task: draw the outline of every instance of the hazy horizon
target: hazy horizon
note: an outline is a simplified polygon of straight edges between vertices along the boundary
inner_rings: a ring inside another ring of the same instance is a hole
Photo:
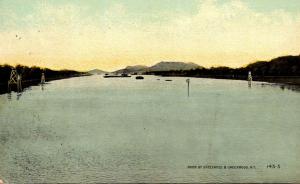
[[[25,3],[20,0],[0,0],[0,64],[39,66],[55,69],[71,69],[83,71],[97,69],[112,71],[123,68],[129,65],[142,65],[151,66],[161,61],[173,61],[192,62],[205,67],[217,66],[240,67],[256,61],[267,60],[286,55],[300,55],[300,1],[294,0],[214,0],[210,1],[206,0],[164,0],[158,1],[116,0],[112,1],[106,0],[74,1],[66,0],[60,1],[56,0],[42,1],[34,0]]]

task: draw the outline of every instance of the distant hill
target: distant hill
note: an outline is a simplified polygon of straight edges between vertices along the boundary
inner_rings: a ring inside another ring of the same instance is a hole
[[[194,63],[175,62],[171,61],[163,61],[156,64],[151,67],[149,67],[147,71],[151,72],[156,71],[167,71],[186,70],[190,70],[195,69],[202,68],[202,67]]]
[[[201,77],[210,78],[233,79],[238,79],[243,80],[247,79],[248,73],[250,70],[254,80],[266,81],[271,82],[286,83],[291,84],[300,85],[300,55],[296,56],[283,56],[275,58],[269,61],[259,61],[250,64],[244,67],[236,68],[232,68],[224,66],[217,67],[205,68],[194,63],[190,63],[167,61],[163,61],[156,64],[150,67],[148,67],[141,65],[133,66],[129,66],[123,69],[115,71],[121,73],[139,73],[159,75],[166,76],[178,76]]]
[[[284,56],[272,59],[271,61],[260,61],[253,63],[250,64],[245,67],[247,70],[252,71],[252,73],[256,75],[269,76],[300,76],[300,55],[298,56]]]
[[[86,73],[93,74],[101,74],[110,73],[102,70],[96,69],[94,69],[89,71]]]
[[[118,74],[125,73],[139,73],[144,72],[146,71],[148,67],[143,65],[136,65],[132,66],[127,66],[126,68],[115,71],[114,73]]]
[[[162,70],[158,71],[146,72],[146,74],[151,74],[165,76],[177,76],[211,78],[228,79],[232,79],[247,80],[248,72],[251,71],[252,75],[252,79],[258,81],[263,81],[279,83],[291,84],[300,86],[300,55],[296,56],[284,56],[273,59],[269,61],[259,61],[250,64],[244,67],[236,68],[230,68],[225,66],[217,67],[206,68],[200,67],[196,69],[184,70],[176,70],[170,71],[170,65],[167,67],[163,67],[167,64],[163,63],[156,64],[162,66],[162,67],[158,68]],[[155,64],[152,68],[156,69]]]
[[[126,68],[115,71],[114,73],[118,74],[123,73],[141,73],[148,72],[165,71],[172,71],[187,70],[191,70],[193,69],[204,68],[194,63],[175,62],[171,61],[162,61],[150,67],[145,66],[143,65],[127,66]]]

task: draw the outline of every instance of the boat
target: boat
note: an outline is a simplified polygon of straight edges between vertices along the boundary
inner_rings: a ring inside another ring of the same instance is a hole
[[[126,74],[123,74],[119,75],[106,75],[102,76],[105,78],[118,78],[131,77],[130,75]]]
[[[171,81],[173,80],[167,79],[164,81]]]
[[[136,76],[137,81],[138,80],[141,80],[145,78],[142,76]]]
[[[120,77],[132,77],[128,75],[129,74],[124,73],[120,75],[122,76]]]

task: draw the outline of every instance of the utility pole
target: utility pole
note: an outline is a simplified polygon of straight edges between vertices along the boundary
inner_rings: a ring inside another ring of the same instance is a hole
[[[20,92],[22,90],[21,79],[21,75],[18,74],[16,70],[17,69],[12,68],[9,81],[8,82],[8,89],[10,93],[12,85],[16,85],[17,89],[17,92]]]

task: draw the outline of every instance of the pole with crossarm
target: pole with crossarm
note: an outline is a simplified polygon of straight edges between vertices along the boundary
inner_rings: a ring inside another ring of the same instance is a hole
[[[22,90],[21,79],[21,75],[18,74],[15,68],[12,68],[10,76],[8,83],[8,88],[9,92],[11,91],[11,87],[12,85],[16,85],[18,93],[19,92]]]

